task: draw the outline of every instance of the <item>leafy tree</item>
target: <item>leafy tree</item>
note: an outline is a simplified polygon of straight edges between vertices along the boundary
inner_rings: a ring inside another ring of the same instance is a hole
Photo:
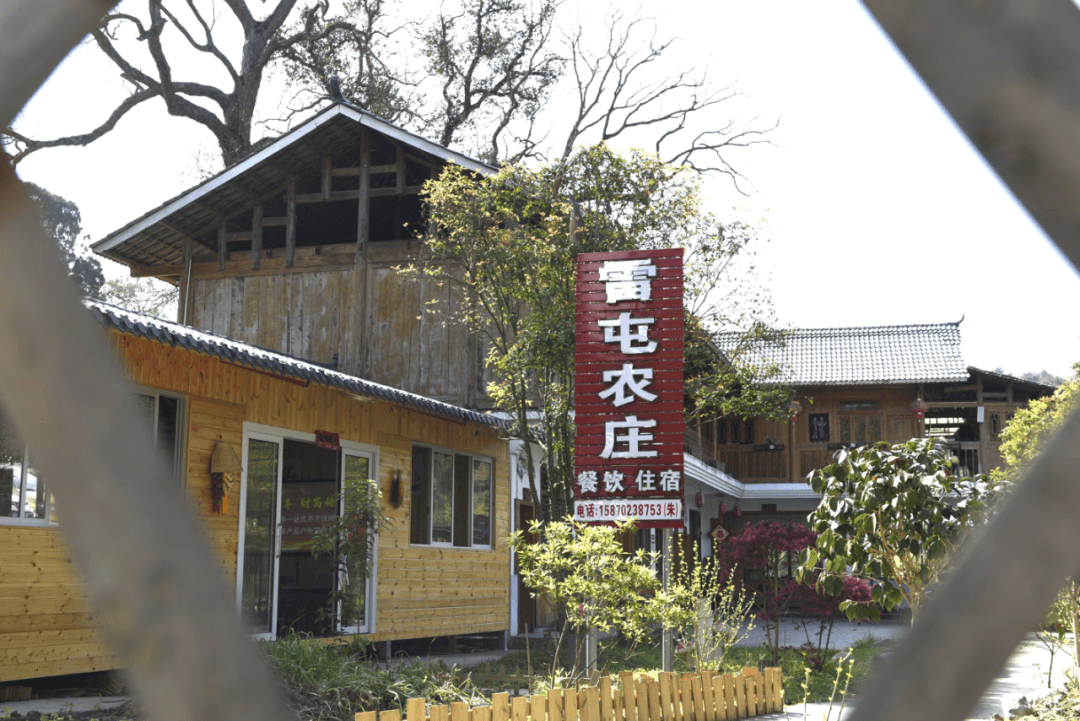
[[[538,596],[546,597],[553,605],[560,625],[549,680],[553,687],[563,682],[572,684],[584,673],[583,654],[589,628],[604,632],[615,630],[633,647],[646,638],[653,625],[662,619],[666,603],[659,591],[660,583],[652,569],[658,555],[640,550],[630,556],[624,552],[619,535],[633,528],[633,523],[623,522],[616,527],[583,525],[567,520],[533,525],[533,532],[542,531],[542,541],[530,544],[521,530],[516,532],[508,540],[518,559],[522,581]],[[560,669],[560,651],[571,633],[576,637],[570,669]]]
[[[107,281],[102,289],[101,299],[105,301],[129,310],[161,318],[175,317],[175,311],[178,300],[178,287],[152,277],[140,279],[116,279]]]
[[[1000,451],[1005,464],[1003,468],[994,470],[993,474],[996,480],[1018,480],[1039,455],[1046,443],[1080,402],[1080,362],[1073,365],[1075,376],[1062,382],[1053,394],[1047,397],[1033,400],[1024,408],[1020,408],[1002,431],[1002,442]]]
[[[998,481],[1018,481],[1038,457],[1043,448],[1064,421],[1080,404],[1080,362],[1073,365],[1074,377],[1063,381],[1051,396],[1031,401],[1026,408],[1018,409],[1002,433],[1001,452],[1005,465],[993,471],[991,476]],[[1057,635],[1060,642],[1064,627],[1071,626],[1075,645],[1074,660],[1078,679],[1080,677],[1080,572],[1066,582],[1047,615],[1052,619],[1052,633]]]
[[[54,194],[35,184],[27,183],[26,188],[31,201],[37,206],[42,225],[47,235],[56,240],[56,250],[67,268],[70,276],[77,284],[83,296],[98,297],[105,280],[100,263],[83,247],[79,247],[80,236],[82,232],[80,211],[74,203]]]
[[[551,493],[540,496],[530,444],[525,445],[533,495],[552,504],[541,508],[541,519],[561,518],[570,509],[573,473],[574,324],[576,261],[578,253],[672,247],[685,247],[687,328],[686,354],[691,363],[689,387],[700,412],[723,412],[729,406],[775,416],[787,395],[780,386],[753,387],[745,367],[721,364],[709,340],[714,328],[749,328],[749,335],[759,334],[770,309],[766,304],[725,305],[723,291],[740,257],[752,252],[753,231],[747,227],[725,226],[701,209],[699,175],[664,163],[653,154],[637,151],[623,155],[604,145],[579,150],[566,160],[532,166],[509,165],[493,176],[481,178],[452,166],[423,191],[432,220],[418,259],[405,273],[450,285],[458,299],[452,308],[441,309],[448,321],[462,324],[482,339],[488,349],[487,364],[494,377],[487,391],[515,421],[522,438],[531,431],[535,411],[539,411],[537,439],[545,451]]]
[[[694,564],[684,555],[682,544],[675,544],[674,552],[680,561],[667,590],[665,624],[679,633],[686,654],[694,671],[708,670],[721,671],[726,652],[748,636],[754,625],[751,614],[755,597],[742,584],[734,582],[735,570],[725,575],[719,558],[715,554],[701,559],[698,545],[694,543]]]
[[[819,534],[814,548],[805,553],[800,575],[821,570],[817,581],[829,595],[842,592],[844,572],[875,582],[871,603],[846,601],[840,605],[849,618],[880,618],[879,606],[889,611],[905,600],[916,619],[930,587],[937,581],[965,532],[979,519],[995,486],[984,477],[964,478],[954,475],[955,459],[939,441],[932,439],[914,439],[900,444],[877,443],[852,450],[841,449],[834,456],[833,463],[810,474],[809,481],[814,491],[822,496],[820,504],[810,517],[812,528]]]
[[[734,575],[749,573],[753,589],[753,598],[758,617],[764,623],[766,644],[770,654],[772,665],[778,665],[780,656],[780,617],[789,607],[796,594],[796,588],[788,582],[797,564],[800,553],[814,545],[816,534],[803,525],[765,521],[760,523],[747,524],[742,530],[728,538],[721,547],[723,574],[741,584],[747,580]]]
[[[366,478],[346,477],[338,500],[344,511],[331,521],[322,525],[313,537],[311,550],[313,558],[329,556],[334,559],[336,575],[340,579],[330,596],[327,608],[320,609],[319,620],[336,618],[340,611],[341,627],[353,625],[365,608],[365,585],[373,570],[375,558],[375,546],[378,530],[391,522],[381,511],[381,494],[377,482]]]

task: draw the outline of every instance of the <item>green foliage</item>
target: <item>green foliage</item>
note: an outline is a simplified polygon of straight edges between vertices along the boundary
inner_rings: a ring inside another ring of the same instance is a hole
[[[389,525],[389,519],[381,513],[381,495],[377,482],[366,478],[351,478],[346,476],[342,491],[338,498],[339,503],[343,502],[343,513],[321,526],[313,537],[311,552],[314,559],[326,555],[334,557],[340,582],[330,595],[328,608],[321,613],[323,617],[336,618],[340,608],[341,626],[348,627],[358,618],[365,602],[365,585],[372,572],[375,556],[375,545],[378,529]]]
[[[1080,402],[1080,362],[1073,366],[1075,377],[1066,381],[1049,397],[1032,400],[1026,408],[1018,409],[1002,433],[1001,453],[1005,463],[1005,467],[992,472],[995,479],[1018,480],[1039,455],[1042,449],[1059,427]]]
[[[431,703],[444,704],[460,701],[476,706],[489,703],[469,681],[457,681],[453,673],[438,662],[430,663],[417,660],[403,660],[391,668],[385,669],[368,660],[368,640],[357,636],[348,645],[334,645],[290,633],[279,640],[265,644],[266,654],[278,672],[287,697],[301,721],[352,721],[356,712],[375,710],[403,709],[408,698],[424,697]]]
[[[965,531],[982,516],[987,498],[994,486],[983,477],[961,478],[953,475],[954,459],[945,447],[932,439],[915,439],[895,445],[880,443],[849,451],[844,449],[837,452],[831,465],[810,474],[809,483],[823,498],[810,518],[813,529],[819,533],[815,546],[803,554],[800,575],[821,568],[819,581],[830,595],[842,592],[844,572],[875,582],[871,603],[844,602],[841,607],[849,618],[879,618],[879,607],[889,610],[906,600],[916,617],[929,587],[936,582]]]
[[[155,278],[135,278],[131,279],[115,279],[106,281],[98,296],[104,301],[126,309],[160,318],[170,319],[175,318],[178,299],[178,287]]]
[[[426,184],[424,194],[431,220],[419,260],[405,270],[406,274],[452,287],[454,302],[443,307],[433,303],[431,310],[443,312],[447,321],[462,324],[483,340],[494,379],[487,391],[515,420],[523,437],[529,429],[529,412],[540,410],[539,435],[547,458],[552,507],[541,509],[541,520],[560,518],[570,511],[573,462],[573,422],[576,259],[579,253],[678,247],[685,248],[687,328],[688,387],[702,411],[725,412],[725,404],[739,404],[740,415],[757,408],[750,400],[758,392],[778,408],[786,393],[773,388],[758,391],[742,366],[722,366],[709,339],[719,329],[752,328],[757,337],[764,334],[767,298],[763,293],[735,292],[752,273],[751,265],[739,262],[750,254],[755,232],[749,224],[723,225],[702,209],[698,176],[638,150],[623,154],[603,145],[578,150],[564,161],[529,166],[509,165],[493,176],[481,177],[452,165],[436,180]],[[535,476],[531,480],[534,497],[541,497]],[[526,443],[530,473],[534,463]]]
[[[747,637],[754,625],[751,613],[754,604],[753,594],[734,581],[737,568],[725,575],[717,556],[713,555],[691,563],[684,557],[668,588],[666,599],[665,625],[677,631],[686,645],[685,656],[692,671],[719,670],[728,651],[736,644]],[[678,545],[675,552],[682,554],[682,546]],[[700,555],[695,544],[695,555]]]
[[[97,297],[105,281],[100,262],[84,247],[80,247],[82,230],[81,223],[81,213],[74,203],[31,183],[26,183],[25,187],[32,203],[37,207],[42,226],[46,234],[56,242],[55,250],[68,269],[69,276],[76,282],[82,295],[90,297]]]
[[[631,648],[646,638],[652,626],[661,620],[667,604],[659,593],[660,583],[652,569],[658,555],[640,550],[631,555],[624,552],[618,535],[633,528],[632,522],[623,522],[616,527],[583,525],[568,520],[534,524],[533,533],[542,532],[542,541],[529,544],[521,530],[510,536],[510,544],[517,556],[522,581],[538,596],[544,597],[554,606],[560,627],[549,675],[550,684],[557,685],[564,680],[573,683],[583,673],[582,658],[588,629],[593,628],[600,632],[616,631]],[[559,651],[571,632],[577,638],[569,668],[560,668]]]

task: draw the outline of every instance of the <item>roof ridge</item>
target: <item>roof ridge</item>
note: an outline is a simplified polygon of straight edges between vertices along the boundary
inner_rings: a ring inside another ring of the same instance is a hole
[[[509,432],[513,432],[513,424],[481,411],[468,409],[322,366],[310,361],[234,339],[194,328],[102,301],[88,298],[82,302],[95,315],[104,316],[108,322],[98,319],[106,328],[110,325],[118,330],[174,347],[179,344],[185,349],[270,372],[341,389],[364,396],[385,400],[462,421],[471,421]]]

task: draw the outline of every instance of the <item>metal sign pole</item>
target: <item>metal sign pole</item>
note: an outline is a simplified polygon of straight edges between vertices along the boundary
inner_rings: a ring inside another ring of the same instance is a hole
[[[665,592],[669,591],[671,583],[672,565],[672,532],[670,528],[664,528],[662,535],[663,550],[662,569],[662,587]],[[666,626],[663,630],[662,643],[662,670],[669,673],[673,671],[674,662],[673,631]]]

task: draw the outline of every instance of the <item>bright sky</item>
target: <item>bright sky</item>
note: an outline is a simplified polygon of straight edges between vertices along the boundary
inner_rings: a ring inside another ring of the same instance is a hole
[[[778,315],[782,323],[805,327],[925,323],[964,320],[961,328],[965,361],[974,366],[1016,373],[1046,369],[1063,377],[1080,357],[1080,333],[1075,312],[1080,306],[1080,279],[969,145],[858,3],[848,0],[812,4],[802,0],[643,0],[643,13],[657,18],[661,35],[683,38],[669,68],[707,67],[717,83],[735,82],[743,95],[728,107],[742,118],[781,119],[771,147],[759,146],[730,157],[752,182],[754,194],[743,198],[724,179],[707,184],[709,207],[724,217],[733,206],[745,205],[747,217],[768,219],[758,263],[769,272]],[[188,122],[170,118],[158,104],[129,114],[113,133],[90,147],[41,151],[18,166],[21,176],[79,204],[87,233],[95,240],[191,185],[197,178],[195,156],[211,137]],[[21,128],[45,137],[90,130],[124,91],[112,68],[89,48],[74,53],[28,106]]]

